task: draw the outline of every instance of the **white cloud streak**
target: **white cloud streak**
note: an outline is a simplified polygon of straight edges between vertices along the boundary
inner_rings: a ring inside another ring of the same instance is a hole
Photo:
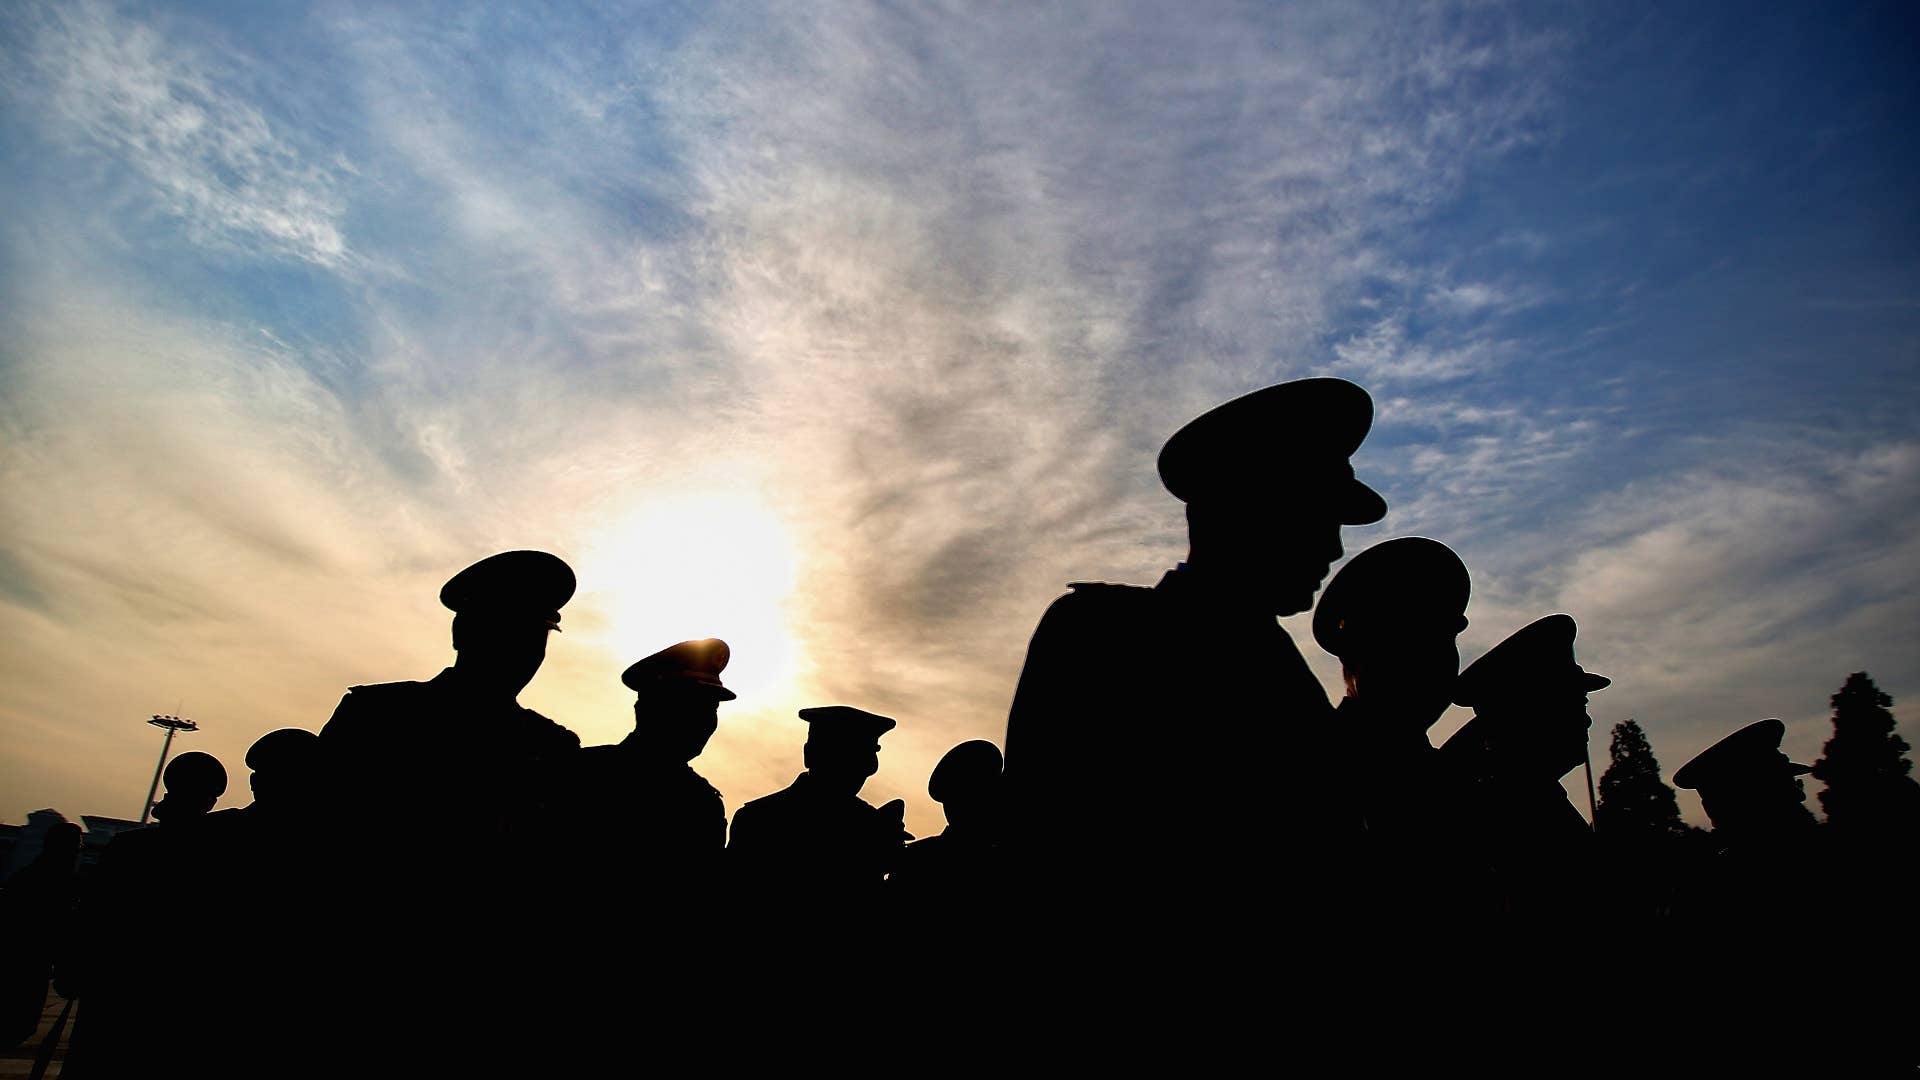
[[[246,95],[243,72],[160,25],[123,17],[112,5],[93,0],[20,6],[11,17],[25,40],[3,82],[10,99],[46,114],[47,124],[74,149],[126,167],[144,180],[144,192],[161,210],[182,219],[189,233],[204,243],[264,249],[334,269],[352,260],[341,226],[343,163],[318,164],[303,155]]]

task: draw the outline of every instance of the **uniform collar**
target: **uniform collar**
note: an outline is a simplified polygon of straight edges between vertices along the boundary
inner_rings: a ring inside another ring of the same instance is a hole
[[[687,761],[675,761],[670,758],[650,753],[648,748],[640,738],[638,732],[634,731],[627,734],[616,746],[622,753],[630,755],[639,763],[658,766],[663,770],[672,771],[677,768],[692,772],[691,763]]]
[[[1277,618],[1270,613],[1258,611],[1257,605],[1252,604],[1244,590],[1236,589],[1231,578],[1221,578],[1195,569],[1183,561],[1165,573],[1155,587],[1156,592],[1177,598],[1188,604],[1200,605],[1233,619],[1250,618],[1278,627]]]
[[[498,709],[516,714],[531,714],[532,710],[526,709],[518,703],[517,697],[504,699],[486,693],[483,689],[473,686],[471,680],[450,666],[444,669],[430,681],[432,685],[476,705],[491,709]]]

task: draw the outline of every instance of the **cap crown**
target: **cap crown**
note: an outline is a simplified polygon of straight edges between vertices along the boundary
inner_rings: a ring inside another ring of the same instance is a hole
[[[1678,787],[1696,789],[1768,774],[1798,775],[1811,771],[1809,767],[1791,761],[1780,749],[1785,733],[1784,723],[1778,718],[1769,718],[1743,727],[1704,750],[1674,773],[1673,782]]]
[[[894,719],[851,707],[838,705],[800,709],[797,715],[810,724],[809,740],[822,739],[843,739],[851,741],[874,741],[898,725]]]
[[[228,781],[227,773],[222,763],[211,754],[197,751],[189,751],[176,756],[166,767],[163,774],[164,783],[170,793],[204,794],[217,796],[225,792]]]
[[[1475,706],[1547,690],[1576,689],[1584,692],[1605,688],[1612,680],[1583,670],[1574,658],[1573,645],[1578,626],[1570,615],[1557,613],[1538,620],[1515,632],[1462,671],[1455,683],[1455,704]]]
[[[953,796],[965,797],[970,793],[991,787],[1001,776],[1004,756],[995,744],[986,740],[971,740],[954,746],[941,759],[931,774],[928,787],[929,796],[936,802],[945,803]]]
[[[1167,490],[1182,501],[1216,497],[1281,496],[1293,499],[1306,498],[1332,506],[1347,524],[1368,524],[1383,517],[1387,506],[1377,493],[1355,479],[1348,459],[1363,441],[1372,424],[1372,401],[1364,388],[1338,378],[1312,378],[1273,385],[1226,402],[1191,420],[1166,441],[1158,458],[1158,471]]]
[[[270,771],[304,762],[318,747],[318,734],[307,730],[296,728],[284,728],[269,732],[254,741],[246,752],[245,763],[249,769]]]
[[[577,583],[573,570],[561,559],[546,552],[524,550],[499,553],[475,563],[456,574],[444,585],[440,593],[441,604],[459,614],[479,614],[498,617],[540,619],[556,625],[560,618],[559,611],[574,593]]]
[[[1354,556],[1323,589],[1311,623],[1315,640],[1330,654],[1342,657],[1355,635],[1373,633],[1380,627],[1410,625],[1434,628],[1438,632],[1457,634],[1465,625],[1464,612],[1470,596],[1470,580],[1466,566],[1445,543],[1418,536],[1389,539]]]
[[[622,673],[622,683],[641,695],[668,689],[702,688],[713,692],[724,701],[737,696],[722,683],[720,676],[730,660],[730,649],[722,639],[710,638],[680,642],[634,663]]]

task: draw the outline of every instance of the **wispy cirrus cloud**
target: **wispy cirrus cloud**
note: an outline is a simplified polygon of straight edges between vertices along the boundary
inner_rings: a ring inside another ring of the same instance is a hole
[[[1485,371],[1498,362],[1500,344],[1485,338],[1465,341],[1450,347],[1427,342],[1410,341],[1403,318],[1386,318],[1375,323],[1364,332],[1332,346],[1336,362],[1334,370],[1363,384],[1384,389],[1411,384],[1431,384]],[[1404,423],[1412,417],[1402,412],[1391,419]]]
[[[704,312],[769,424],[826,450],[792,465],[793,488],[810,494],[821,539],[850,564],[823,628],[843,679],[858,679],[862,635],[874,634],[976,689],[973,710],[991,718],[1004,704],[1031,619],[1068,577],[1148,577],[1181,552],[1179,510],[1157,490],[1151,456],[1166,433],[1204,405],[1278,377],[1310,373],[1330,311],[1395,256],[1374,234],[1383,220],[1415,214],[1479,153],[1525,138],[1538,103],[1528,93],[1491,101],[1473,96],[1467,84],[1518,60],[1515,49],[1432,38],[1392,20],[1306,8],[1266,26],[1257,19],[1153,20],[1144,10],[1103,6],[979,14],[935,9],[812,16],[749,34],[723,19],[683,52],[697,95],[667,101],[725,278]],[[915,680],[876,678],[853,684],[860,691],[900,696]],[[1383,54],[1418,58],[1407,71],[1378,62]],[[1472,112],[1471,137],[1452,140],[1462,112]]]
[[[343,233],[344,185],[354,174],[350,161],[317,159],[264,114],[245,94],[246,69],[229,63],[230,53],[200,48],[181,27],[123,17],[110,3],[81,0],[71,4],[22,5],[11,19],[19,33],[9,54],[11,72],[0,83],[15,102],[42,113],[46,128],[70,149],[138,175],[146,195],[201,242],[267,250],[337,270],[353,257]]]

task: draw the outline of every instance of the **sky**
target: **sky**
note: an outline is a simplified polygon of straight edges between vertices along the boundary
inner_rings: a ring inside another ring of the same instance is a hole
[[[1902,734],[1920,745],[1920,19],[1903,4],[1054,4],[162,5],[18,0],[0,18],[0,614],[0,821],[37,809],[136,817],[160,747],[150,714],[181,713],[202,726],[175,744],[221,756],[244,805],[244,748],[268,729],[322,726],[347,685],[430,677],[452,658],[440,583],[493,551],[537,547],[569,560],[581,585],[523,702],[601,744],[632,729],[625,665],[681,639],[719,635],[734,647],[720,731],[696,765],[736,808],[799,772],[803,705],[846,703],[897,717],[866,798],[906,798],[914,833],[941,828],[925,779],[943,750],[968,737],[998,740],[1034,622],[1070,580],[1151,582],[1185,554],[1182,508],[1157,485],[1154,454],[1180,423],[1222,399],[1287,378],[1336,374],[1372,392],[1377,421],[1354,466],[1391,504],[1382,524],[1344,530],[1347,551],[1415,533],[1447,541],[1473,571],[1465,660],[1547,612],[1575,615],[1581,663],[1616,680],[1592,700],[1597,776],[1611,725],[1636,717],[1668,773],[1728,731],[1778,715],[1796,760],[1812,761],[1830,730],[1828,696],[1860,669],[1894,697]],[[1340,678],[1299,615],[1283,621],[1332,694]],[[1194,734],[1229,746],[1236,717],[1199,716]]]

